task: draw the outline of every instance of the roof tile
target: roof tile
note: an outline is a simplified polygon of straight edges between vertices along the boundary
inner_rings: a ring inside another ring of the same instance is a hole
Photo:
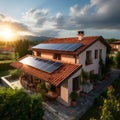
[[[14,62],[11,64],[12,66],[17,68],[27,73],[37,77],[50,83],[56,86],[57,86],[67,78],[70,77],[73,73],[79,69],[80,69],[81,65],[79,64],[75,64],[67,63],[63,62],[63,66],[62,66],[58,69],[56,70],[52,73],[48,73],[41,70],[36,69],[30,66],[20,63],[19,60],[20,60],[28,56],[31,56],[29,55],[28,55],[24,57],[15,62]]]

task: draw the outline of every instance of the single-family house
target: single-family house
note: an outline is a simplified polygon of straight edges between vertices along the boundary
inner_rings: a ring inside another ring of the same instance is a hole
[[[101,72],[100,71],[99,62],[101,58],[104,64],[105,63],[106,57],[106,53],[108,45],[102,36],[84,36],[84,31],[78,31],[78,35],[77,37],[67,38],[52,38],[37,45],[32,47],[31,50],[33,51],[33,55],[27,55],[21,58],[17,61],[12,63],[11,65],[21,70],[26,74],[27,74],[27,82],[29,80],[30,83],[27,84],[25,83],[26,81],[22,81],[23,85],[26,85],[26,87],[32,85],[31,83],[35,83],[35,79],[37,81],[39,78],[42,83],[44,81],[46,86],[51,86],[51,88],[57,95],[57,100],[66,105],[69,106],[71,101],[70,97],[70,93],[75,90],[78,94],[81,90],[81,81],[80,77],[82,68],[85,72],[97,74]],[[92,88],[92,84],[89,85],[89,86],[85,88],[85,92],[89,92]]]
[[[117,40],[117,41],[110,44],[110,45],[112,49],[111,49],[113,53],[118,53],[116,52],[120,51],[120,40]]]

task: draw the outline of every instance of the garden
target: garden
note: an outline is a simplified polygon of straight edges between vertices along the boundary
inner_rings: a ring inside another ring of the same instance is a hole
[[[120,88],[119,90],[120,82],[120,75],[112,84],[112,85],[108,87],[107,91],[103,92],[100,96],[95,99],[93,105],[80,119],[81,120],[118,120],[120,117]]]

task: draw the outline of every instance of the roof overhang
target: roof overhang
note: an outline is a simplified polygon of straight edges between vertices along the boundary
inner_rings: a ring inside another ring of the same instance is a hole
[[[32,55],[27,55],[23,57],[18,60],[18,61],[11,63],[11,67],[12,66],[16,68],[22,70],[20,71],[24,71],[24,72],[36,77],[40,78],[40,79],[50,83],[51,84],[55,86],[59,86],[63,81],[67,79],[72,75],[79,70],[80,70],[81,66],[80,64],[76,64],[66,63],[62,62],[63,64],[60,68],[56,70],[52,73],[48,73],[44,71],[40,70],[25,64],[23,64],[20,62],[19,61],[29,56],[30,56]],[[37,58],[39,57],[31,56]]]

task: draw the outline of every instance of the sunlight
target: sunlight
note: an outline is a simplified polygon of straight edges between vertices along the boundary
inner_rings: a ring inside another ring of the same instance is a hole
[[[4,40],[6,40],[11,41],[14,36],[14,34],[12,30],[12,29],[5,27],[5,28],[1,30],[0,35]]]

